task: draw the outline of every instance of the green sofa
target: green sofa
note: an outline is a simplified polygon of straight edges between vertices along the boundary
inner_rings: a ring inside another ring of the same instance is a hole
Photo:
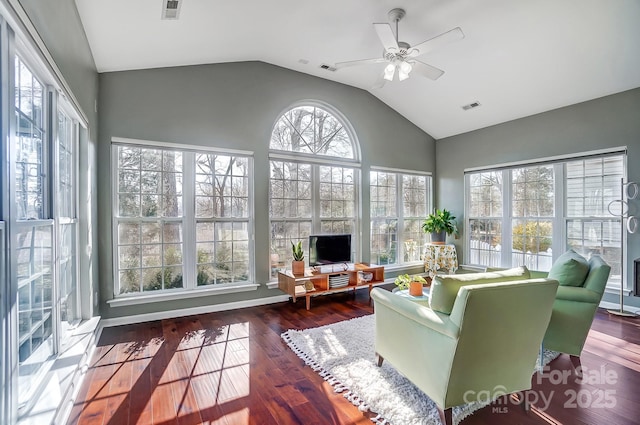
[[[529,389],[541,343],[549,322],[558,284],[554,279],[528,279],[528,270],[525,274],[505,276],[499,272],[435,277],[429,303],[421,303],[375,287],[371,294],[375,304],[376,335],[375,344],[379,367],[386,360],[429,396],[437,405],[444,423],[452,423],[451,407],[478,400],[481,390],[495,396]],[[450,296],[455,290],[455,298]]]
[[[580,374],[580,356],[594,318],[595,314],[604,292],[611,268],[600,256],[593,255],[588,262],[588,270],[585,279],[576,286],[569,286],[563,285],[559,286],[554,304],[550,322],[543,341],[544,348],[569,354],[576,371]],[[531,272],[532,276],[546,277],[548,273],[536,272]]]

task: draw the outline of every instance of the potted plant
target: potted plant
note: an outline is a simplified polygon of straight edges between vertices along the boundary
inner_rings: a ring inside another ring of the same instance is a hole
[[[404,274],[397,277],[394,282],[399,290],[409,289],[409,294],[413,296],[423,296],[423,285],[427,283],[427,282],[422,276],[418,275],[412,275]]]
[[[302,248],[302,241],[299,241],[296,245],[292,240],[292,253],[293,257],[292,266],[292,273],[295,275],[304,274],[304,252]]]
[[[458,229],[455,220],[456,217],[452,215],[447,209],[440,210],[436,209],[436,211],[428,216],[425,220],[422,226],[424,233],[431,233],[431,243],[436,244],[444,244],[446,240],[446,235],[458,234]]]

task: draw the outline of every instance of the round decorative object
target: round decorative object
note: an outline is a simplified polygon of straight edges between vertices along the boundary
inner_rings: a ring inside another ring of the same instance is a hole
[[[627,230],[630,234],[634,234],[636,231],[638,227],[638,219],[634,216],[629,216],[627,220]]]
[[[627,199],[635,199],[637,196],[639,192],[638,184],[635,182],[628,182],[626,185],[626,191]]]

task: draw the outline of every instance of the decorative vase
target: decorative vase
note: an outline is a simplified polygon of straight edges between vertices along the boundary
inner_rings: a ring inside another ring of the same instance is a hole
[[[305,270],[304,261],[294,261],[296,260],[292,261],[292,273],[295,275],[303,275]]]
[[[412,281],[409,285],[409,294],[412,296],[423,296],[423,284],[420,282],[416,282]]]
[[[445,244],[446,238],[446,231],[442,230],[444,231],[436,232],[432,232],[430,235],[432,244],[436,244],[441,245]]]

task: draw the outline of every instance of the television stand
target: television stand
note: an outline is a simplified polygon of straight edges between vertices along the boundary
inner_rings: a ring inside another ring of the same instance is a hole
[[[310,298],[313,296],[324,295],[332,293],[353,290],[363,287],[368,287],[369,298],[374,284],[380,283],[384,282],[384,267],[372,264],[356,263],[352,269],[327,273],[323,273],[317,272],[311,269],[305,269],[304,274],[295,275],[290,271],[278,271],[278,287],[284,292],[291,296],[294,304],[298,298],[305,297],[306,301],[306,309],[310,311]],[[359,280],[358,272],[372,272],[372,279],[368,281]]]

